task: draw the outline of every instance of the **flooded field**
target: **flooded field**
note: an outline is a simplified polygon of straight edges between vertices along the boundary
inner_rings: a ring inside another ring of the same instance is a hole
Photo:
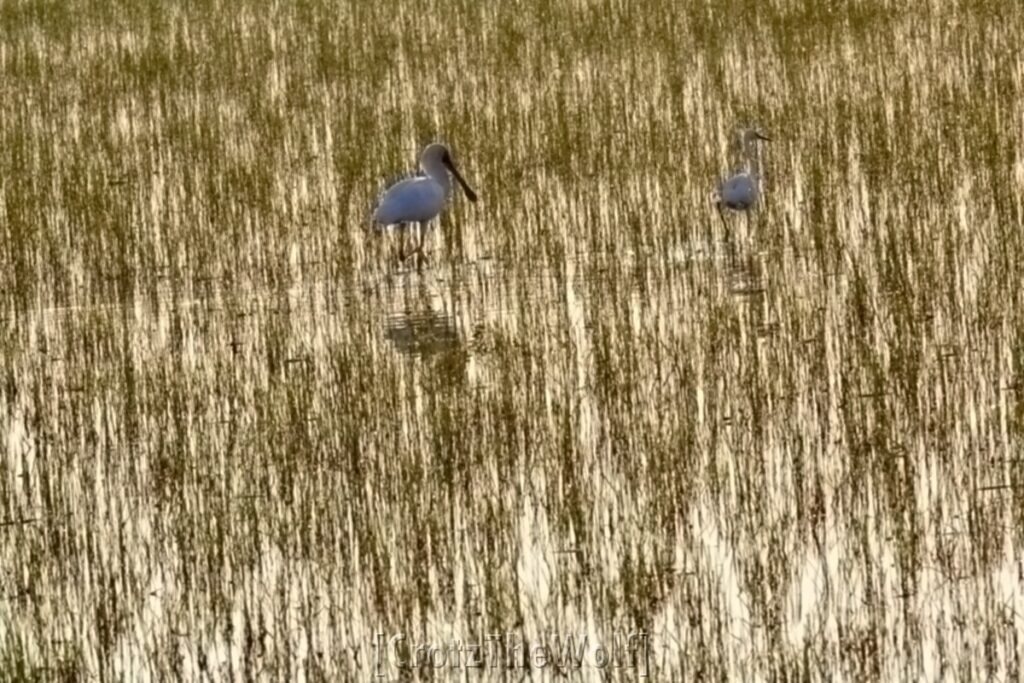
[[[13,0],[0,7],[0,679],[13,680],[1017,680],[1024,656],[1024,237],[1024,8],[1012,2],[621,2],[614,0],[499,2],[117,2]],[[374,199],[433,140],[445,140],[481,201],[456,195],[429,238],[426,263],[398,262],[396,238],[370,229]],[[762,203],[750,214],[717,215],[711,193],[738,161],[733,136],[742,125],[764,130]]]

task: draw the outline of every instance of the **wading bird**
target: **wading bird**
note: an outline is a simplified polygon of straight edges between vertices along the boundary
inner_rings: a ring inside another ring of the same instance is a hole
[[[728,225],[724,216],[723,207],[736,211],[743,211],[746,215],[749,229],[750,211],[757,202],[760,192],[760,156],[757,141],[770,141],[770,138],[753,129],[740,130],[739,137],[743,161],[743,170],[721,182],[716,193],[715,204],[726,232],[726,237],[732,245]]]
[[[422,253],[424,238],[428,223],[439,215],[446,203],[451,191],[450,173],[460,185],[471,202],[476,202],[477,196],[457,170],[447,147],[440,143],[433,143],[426,146],[420,154],[419,164],[425,175],[404,179],[391,186],[383,193],[373,214],[373,221],[382,228],[393,225],[403,232],[399,258],[404,259],[404,232],[410,223],[419,223],[419,242],[413,253]]]

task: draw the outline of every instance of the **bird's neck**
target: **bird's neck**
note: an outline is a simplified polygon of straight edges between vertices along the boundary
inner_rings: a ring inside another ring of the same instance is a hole
[[[760,176],[761,168],[759,149],[756,143],[750,142],[745,145],[744,154],[744,168],[750,175],[756,177]]]
[[[443,188],[446,195],[450,193],[451,189],[451,180],[447,169],[442,162],[423,163],[423,169],[427,176],[434,180]]]

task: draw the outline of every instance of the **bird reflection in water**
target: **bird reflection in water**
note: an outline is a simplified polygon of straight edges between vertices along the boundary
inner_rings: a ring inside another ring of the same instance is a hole
[[[428,310],[424,311],[400,313],[387,316],[385,324],[385,335],[392,343],[398,351],[404,354],[418,356],[428,356],[451,351],[459,347],[460,343],[459,336],[453,319],[442,312]]]
[[[400,353],[423,360],[442,385],[451,385],[460,384],[465,380],[468,357],[468,352],[461,340],[453,318],[440,311],[428,310],[389,315],[385,322],[385,336]]]

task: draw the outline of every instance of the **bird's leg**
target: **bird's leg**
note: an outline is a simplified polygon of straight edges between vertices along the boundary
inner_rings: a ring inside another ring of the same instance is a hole
[[[749,240],[752,238],[749,236],[753,235],[752,228],[752,221],[755,219],[752,219],[751,215],[753,208],[749,208],[745,211],[746,215],[746,229],[747,239]]]
[[[421,265],[424,260],[426,260],[426,254],[424,250],[425,244],[425,235],[427,228],[427,224],[421,221],[418,225],[418,242],[416,247],[412,253],[417,255],[417,262]]]
[[[416,266],[417,272],[421,272],[423,265],[423,224],[418,222],[417,227],[416,245],[413,252],[416,256]]]
[[[734,265],[735,261],[735,250],[731,234],[720,203],[718,203],[717,206],[718,212],[724,229],[727,247],[729,251],[730,265]]]
[[[399,245],[399,261],[404,263],[407,255],[405,253],[406,231],[404,224],[399,224],[398,229],[399,237],[398,235]]]

